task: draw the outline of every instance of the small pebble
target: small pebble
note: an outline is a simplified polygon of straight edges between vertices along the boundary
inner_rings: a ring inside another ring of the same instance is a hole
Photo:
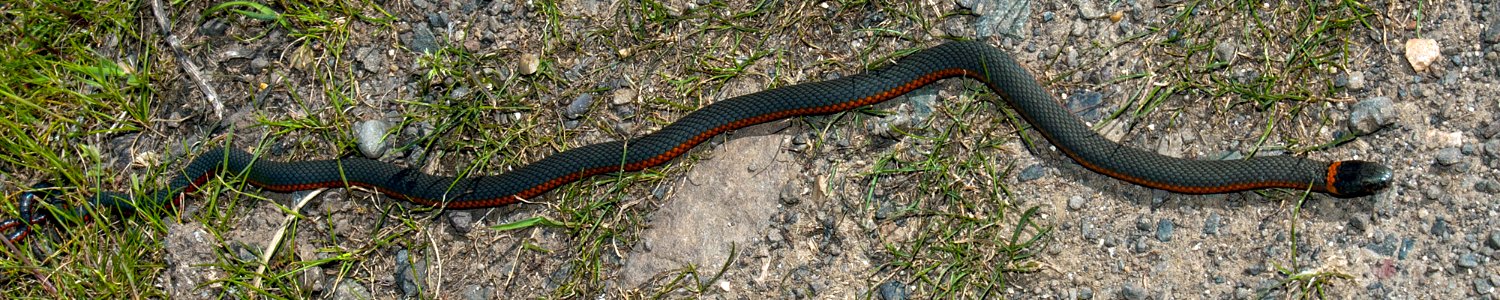
[[[1495,22],[1492,22],[1489,26],[1481,35],[1481,40],[1486,43],[1493,44],[1500,43],[1500,18],[1496,18]],[[1497,4],[1491,3],[1490,6],[1499,5]]]
[[[1136,228],[1141,231],[1150,231],[1153,227],[1153,222],[1146,217],[1142,216],[1136,220]]]
[[[1394,123],[1396,111],[1390,98],[1386,97],[1376,97],[1360,101],[1351,107],[1348,118],[1348,127],[1350,131],[1357,135],[1367,135]]]
[[[411,37],[407,42],[407,48],[419,53],[429,53],[437,49],[436,39],[432,31],[426,26],[414,26]]]
[[[1216,235],[1219,231],[1219,226],[1222,221],[1222,217],[1216,212],[1211,212],[1209,216],[1205,220],[1203,229],[1203,233],[1207,235]]]
[[[1432,64],[1441,56],[1440,51],[1440,47],[1436,40],[1419,38],[1407,40],[1405,44],[1405,56],[1409,64],[1418,74],[1427,71]]]
[[[1472,281],[1474,286],[1475,292],[1481,295],[1487,295],[1493,293],[1495,290],[1495,286],[1491,284],[1488,280],[1482,279],[1475,279]]]
[[[1151,245],[1147,242],[1147,238],[1142,237],[1135,240],[1132,246],[1132,250],[1136,253],[1145,253],[1151,251]]]
[[[1218,61],[1225,62],[1232,61],[1236,57],[1237,49],[1236,45],[1234,43],[1225,41],[1220,41],[1214,48],[1215,59]]]
[[[1125,299],[1134,300],[1141,300],[1146,298],[1146,292],[1139,287],[1132,283],[1127,283],[1122,286],[1121,291],[1121,297]]]
[[[1367,84],[1365,77],[1363,72],[1355,71],[1349,73],[1347,78],[1348,80],[1347,86],[1349,90],[1354,91],[1363,91]]]
[[[1477,268],[1479,265],[1478,259],[1476,255],[1472,253],[1466,253],[1459,256],[1456,265],[1461,268],[1470,269]]]
[[[1256,276],[1266,271],[1266,269],[1263,265],[1255,264],[1257,265],[1252,265],[1248,267],[1244,270],[1244,275]]]
[[[1038,179],[1045,175],[1045,167],[1041,164],[1034,164],[1029,166],[1022,170],[1018,177],[1020,182],[1028,182],[1033,180]]]
[[[1348,219],[1348,223],[1350,227],[1357,232],[1363,232],[1368,229],[1369,217],[1367,214],[1356,214]]]
[[[466,234],[473,230],[474,221],[472,213],[467,211],[454,210],[452,211],[448,211],[448,219],[451,225],[458,234]]]
[[[1486,242],[1488,246],[1495,249],[1500,250],[1500,230],[1498,230],[1490,233]]]
[[[1407,258],[1410,251],[1415,245],[1415,240],[1412,238],[1406,238],[1402,240],[1401,246],[1397,253],[1397,258],[1401,260],[1405,260]]]
[[[1076,211],[1082,209],[1086,203],[1087,199],[1080,196],[1075,195],[1070,197],[1067,204],[1069,208]]]
[[[491,287],[483,285],[474,285],[463,289],[462,297],[466,300],[475,300],[492,299],[491,297],[494,293],[494,289]]]
[[[1164,242],[1170,242],[1171,238],[1174,228],[1173,222],[1167,219],[1160,219],[1157,224],[1156,237],[1159,241]]]
[[[1500,183],[1493,179],[1482,179],[1474,184],[1475,190],[1483,193],[1492,194],[1500,194]]]
[[[1080,287],[1077,294],[1079,299],[1083,300],[1092,299],[1093,294],[1093,290],[1089,287]]]
[[[1442,165],[1447,166],[1452,166],[1462,161],[1463,156],[1459,149],[1450,147],[1451,148],[1444,148],[1439,150],[1435,156],[1437,162]]]
[[[531,75],[537,72],[539,68],[540,64],[540,58],[537,54],[527,53],[521,55],[518,69],[522,75]]]
[[[1101,120],[1104,115],[1102,107],[1102,93],[1090,90],[1078,91],[1069,96],[1065,104],[1068,110],[1079,116],[1082,120],[1093,122]]]
[[[423,289],[421,285],[425,284],[427,265],[425,261],[419,257],[412,257],[407,249],[400,249],[395,256],[396,268],[396,272],[395,276],[398,282],[398,286],[405,296],[409,298],[414,297]]]
[[[908,299],[908,294],[904,283],[896,280],[892,280],[880,284],[877,289],[878,289],[881,299],[888,300],[901,300]]]
[[[587,113],[592,105],[593,101],[593,96],[589,93],[584,93],[575,98],[564,110],[564,116],[569,119],[579,119]]]
[[[628,88],[615,89],[613,93],[612,104],[617,105],[624,105],[629,104],[635,101],[637,94],[634,89]]]
[[[359,122],[355,124],[356,134],[359,149],[362,155],[368,158],[375,159],[382,157],[389,148],[386,142],[385,143],[389,128],[389,124],[379,119],[373,119]]]
[[[1434,221],[1432,226],[1429,233],[1435,236],[1440,237],[1451,233],[1446,221],[1441,217],[1437,217]]]

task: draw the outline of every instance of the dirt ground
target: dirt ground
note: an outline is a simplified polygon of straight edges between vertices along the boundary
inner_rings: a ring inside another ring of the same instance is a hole
[[[188,53],[202,65],[227,107],[220,118],[188,78],[158,84],[165,98],[156,128],[120,138],[104,153],[123,171],[145,151],[173,158],[193,155],[170,145],[214,143],[264,149],[275,159],[327,158],[329,151],[355,148],[358,123],[379,120],[395,146],[381,158],[436,173],[499,172],[567,148],[648,134],[703,104],[770,88],[847,76],[956,36],[984,41],[1011,53],[1060,99],[1112,140],[1191,160],[1288,153],[1359,133],[1351,142],[1299,154],[1322,160],[1360,159],[1384,163],[1395,171],[1393,186],[1373,196],[1347,199],[1284,190],[1215,195],[1173,194],[1124,183],[1084,169],[1060,154],[971,80],[947,80],[861,112],[770,122],[718,137],[666,166],[640,173],[585,180],[516,206],[472,211],[425,212],[368,191],[324,190],[300,211],[285,249],[288,288],[268,294],[339,299],[425,297],[449,299],[706,297],[720,299],[799,298],[830,299],[981,298],[1060,299],[1295,298],[1494,299],[1500,282],[1500,200],[1500,98],[1500,4],[1464,1],[1362,3],[1364,22],[1318,34],[1292,29],[1351,8],[1294,2],[1231,4],[1165,0],[1032,2],[1013,37],[991,22],[1006,11],[987,1],[686,1],[679,3],[580,1],[402,0],[374,2],[392,17],[386,24],[351,18],[332,20],[350,32],[339,40],[310,38],[264,21],[221,14],[205,16],[197,3],[173,11]],[[273,201],[242,200],[190,205],[185,216],[234,206],[205,225],[200,217],[168,227],[159,283],[173,297],[202,298],[246,293],[242,283],[221,281],[244,273],[223,265],[253,260],[289,219],[285,212],[302,196],[245,190]],[[1441,54],[1428,70],[1416,72],[1406,57],[1408,39],[1435,39]],[[490,227],[543,216],[563,224],[498,231]],[[1307,49],[1335,54],[1313,68],[1303,65]],[[323,124],[267,125],[317,115]],[[1261,103],[1244,95],[1297,96]]]

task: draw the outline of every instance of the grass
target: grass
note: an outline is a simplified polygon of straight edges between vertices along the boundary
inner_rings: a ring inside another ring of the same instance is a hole
[[[188,29],[204,18],[219,18],[245,30],[228,37],[248,44],[286,34],[273,75],[259,89],[219,91],[232,109],[253,110],[249,130],[204,119],[212,114],[185,82],[142,2],[39,2],[0,4],[0,37],[0,72],[0,186],[11,200],[31,183],[50,181],[69,187],[152,191],[171,174],[203,146],[250,140],[279,159],[321,158],[354,150],[352,123],[371,117],[372,98],[390,102],[400,120],[387,133],[408,163],[460,174],[493,174],[581,144],[581,140],[622,137],[637,133],[617,131],[607,113],[592,113],[579,123],[598,132],[566,129],[556,107],[581,94],[605,91],[586,78],[613,75],[616,66],[668,57],[682,62],[632,78],[628,86],[639,89],[642,126],[660,126],[719,98],[720,91],[736,80],[765,80],[767,88],[821,79],[821,72],[848,72],[882,65],[928,45],[926,33],[966,14],[934,15],[918,4],[842,0],[827,7],[772,1],[714,2],[683,11],[666,1],[639,1],[614,10],[616,24],[592,24],[557,1],[536,1],[536,47],[471,50],[439,31],[439,49],[423,54],[399,50],[416,68],[372,76],[359,74],[355,50],[373,44],[403,45],[401,20],[422,27],[426,20],[401,13],[411,8],[382,6],[366,1],[177,3],[169,10],[180,18],[175,26]],[[1056,238],[1043,204],[1007,185],[1020,168],[1004,149],[1023,125],[980,86],[960,84],[959,96],[933,112],[931,125],[897,129],[900,140],[843,146],[837,142],[869,136],[860,125],[895,108],[885,106],[798,121],[815,139],[807,154],[842,161],[870,159],[868,165],[827,168],[831,204],[817,208],[848,216],[865,233],[886,226],[911,228],[909,236],[874,235],[873,261],[860,296],[872,298],[877,285],[890,279],[908,283],[916,294],[934,298],[972,298],[1002,295],[1048,267],[1051,257],[1041,251]],[[1168,59],[1096,84],[1132,90],[1109,119],[1167,118],[1176,127],[1188,99],[1204,99],[1220,116],[1241,105],[1265,112],[1253,135],[1259,148],[1318,150],[1326,145],[1284,127],[1289,118],[1304,118],[1328,102],[1343,101],[1327,77],[1349,63],[1349,36],[1370,26],[1375,11],[1354,0],[1267,9],[1255,1],[1188,1],[1168,20],[1107,43],[1079,45],[1085,61],[1070,69],[1059,60],[1032,68],[1057,71],[1044,84],[1066,89],[1113,51],[1128,49]],[[203,286],[229,297],[302,298],[316,295],[298,279],[316,271],[331,274],[329,280],[377,286],[394,248],[440,257],[447,248],[428,241],[442,216],[358,192],[344,196],[367,207],[357,214],[376,225],[359,236],[334,235],[330,218],[312,218],[279,203],[273,207],[288,214],[280,247],[235,244],[233,236],[259,204],[275,203],[239,180],[214,181],[197,199],[203,206],[184,222],[204,225],[214,258],[208,267],[224,273]],[[618,292],[635,299],[710,296],[720,289],[711,284],[748,254],[738,250],[721,266],[691,266],[661,275],[641,290],[611,290],[604,283],[618,266],[619,246],[635,244],[655,204],[651,194],[695,164],[691,157],[652,170],[594,177],[553,191],[535,214],[489,229],[515,245],[493,255],[532,265],[509,269],[510,278],[555,280],[539,297],[576,298]],[[149,298],[169,295],[156,280],[171,268],[163,240],[175,219],[169,212],[81,223],[0,252],[0,293],[6,298]],[[1320,296],[1349,276],[1335,271],[1308,271],[1296,254],[1297,227],[1292,227],[1292,259],[1280,273],[1283,288],[1295,296]],[[365,94],[362,80],[389,76],[404,78],[385,83],[415,82],[416,100]],[[580,76],[569,75],[570,54],[600,45],[611,49]],[[537,49],[542,62],[537,74],[505,71],[522,53]],[[852,54],[818,47],[821,38],[863,39]],[[1220,57],[1215,50],[1226,38],[1240,41],[1233,57]],[[885,14],[887,21],[867,27],[855,26],[871,11]],[[200,57],[223,50],[202,41],[187,47]],[[787,282],[784,293],[810,293],[797,282]],[[563,235],[566,245],[526,236]],[[103,145],[123,145],[133,152],[127,156]],[[472,26],[479,21],[453,16],[455,23]],[[824,36],[830,27],[848,31],[837,37]],[[597,100],[593,111],[607,110],[608,100]],[[113,161],[132,157],[156,158],[128,163]],[[5,202],[5,215],[15,215],[14,203]],[[78,202],[83,195],[71,192],[63,200]],[[1296,225],[1299,202],[1289,215]]]

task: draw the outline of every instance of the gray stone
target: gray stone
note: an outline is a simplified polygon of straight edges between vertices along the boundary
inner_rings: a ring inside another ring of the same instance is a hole
[[[1481,295],[1487,295],[1493,293],[1495,289],[1495,286],[1491,284],[1488,280],[1477,278],[1472,281],[1476,292]]]
[[[466,300],[478,300],[493,299],[494,291],[493,287],[482,285],[475,285],[464,288],[461,296]]]
[[[1496,18],[1481,35],[1481,40],[1486,43],[1493,44],[1500,43],[1500,18]],[[1500,5],[1492,3],[1491,5]]]
[[[1087,199],[1080,196],[1074,195],[1069,198],[1067,205],[1069,209],[1074,210],[1078,210],[1082,209],[1085,204],[1087,203]]]
[[[1041,164],[1034,164],[1027,167],[1020,172],[1018,179],[1021,182],[1028,182],[1043,177],[1045,174],[1045,167]]]
[[[1089,122],[1095,122],[1101,120],[1104,114],[1102,106],[1102,93],[1090,90],[1081,90],[1073,93],[1067,100],[1065,104],[1069,111],[1073,112],[1082,119]]]
[[[1367,81],[1363,72],[1357,71],[1353,71],[1348,74],[1347,81],[1348,79],[1347,85],[1348,89],[1352,91],[1363,91],[1367,85]]]
[[[1486,241],[1486,245],[1490,247],[1495,249],[1500,250],[1500,230],[1492,231],[1489,235]]]
[[[353,280],[338,280],[331,299],[342,300],[355,300],[372,299],[367,288]]]
[[[1141,238],[1136,239],[1134,243],[1132,243],[1132,251],[1136,253],[1145,253],[1151,251],[1151,246],[1147,241],[1148,239],[1144,237],[1139,237]]]
[[[395,276],[398,284],[398,288],[402,291],[403,295],[409,298],[417,296],[419,292],[425,290],[425,279],[427,275],[427,262],[420,256],[414,257],[405,249],[401,249],[395,254],[396,272]]]
[[[359,149],[362,155],[368,158],[375,159],[382,157],[389,148],[386,142],[386,138],[389,130],[389,124],[379,119],[374,119],[357,122],[355,125],[356,135]]]
[[[1351,107],[1349,115],[1348,127],[1350,131],[1357,135],[1367,135],[1387,126],[1394,123],[1396,111],[1390,98],[1386,97],[1377,97],[1365,100],[1357,103]]]
[[[472,212],[457,210],[447,212],[448,219],[451,225],[458,234],[466,234],[472,230],[475,223]]]
[[[1493,179],[1483,179],[1474,183],[1474,189],[1477,191],[1489,194],[1500,194],[1500,183]]]
[[[584,116],[589,110],[593,102],[593,96],[589,93],[584,93],[575,98],[565,109],[563,114],[566,118],[573,119],[578,119]]]
[[[365,48],[354,49],[354,60],[360,63],[360,68],[365,69],[366,72],[371,72],[371,74],[377,74],[382,71],[386,71],[386,54],[383,54],[379,49],[371,48],[371,46],[365,46]]]
[[[430,53],[434,51],[438,48],[434,34],[427,26],[414,26],[412,34],[406,44],[407,48],[415,52],[424,53]]]
[[[1441,237],[1451,233],[1451,230],[1448,226],[1446,221],[1441,217],[1437,217],[1434,221],[1429,233],[1437,237]]]
[[[1022,29],[1026,28],[1030,15],[1032,1],[1014,0],[995,0],[991,1],[974,1],[972,8],[973,12],[979,16],[975,23],[976,34],[983,37],[992,37],[998,35],[1003,35],[1011,37],[1021,37]]]
[[[1216,235],[1219,231],[1220,225],[1222,222],[1222,216],[1216,212],[1211,212],[1204,222],[1204,226],[1202,232],[1207,235]]]
[[[1463,156],[1459,149],[1454,147],[1439,149],[1435,157],[1437,162],[1442,165],[1447,166],[1451,166],[1463,161]]]
[[[1166,219],[1160,219],[1157,224],[1156,237],[1159,241],[1164,242],[1170,242],[1171,238],[1174,228],[1173,221]]]
[[[888,300],[901,300],[908,299],[908,292],[903,282],[895,280],[891,280],[883,283],[877,287],[881,299]]]
[[[1125,283],[1121,289],[1120,296],[1125,299],[1132,300],[1141,300],[1146,299],[1146,291],[1132,283]]]
[[[1476,268],[1480,265],[1476,254],[1470,253],[1464,253],[1458,257],[1456,264],[1459,268],[1470,269]]]

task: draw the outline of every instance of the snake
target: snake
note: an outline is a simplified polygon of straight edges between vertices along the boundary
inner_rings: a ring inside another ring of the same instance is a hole
[[[479,176],[441,176],[361,157],[298,161],[274,161],[231,147],[208,150],[194,159],[164,188],[139,197],[105,190],[85,199],[87,205],[129,212],[144,206],[176,207],[211,179],[222,174],[236,174],[252,185],[275,192],[359,186],[420,205],[450,209],[472,209],[504,206],[534,198],[563,185],[599,174],[636,171],[664,164],[709,139],[730,130],[792,117],[833,114],[886,101],[946,78],[965,77],[982,83],[1067,157],[1089,170],[1137,185],[1185,194],[1210,194],[1276,188],[1312,191],[1342,198],[1368,196],[1389,186],[1393,171],[1381,163],[1357,160],[1321,161],[1291,155],[1259,156],[1229,160],[1197,160],[1172,157],[1116,143],[1098,134],[1046,92],[1035,78],[1006,52],[979,41],[951,41],[906,55],[890,64],[855,75],[829,80],[790,85],[717,101],[692,112],[654,132],[630,139],[587,145],[559,152],[503,173]],[[54,195],[56,189],[41,189],[21,195],[21,216],[0,222],[8,240],[19,241],[32,231],[28,225],[47,221],[46,214],[29,212]]]

